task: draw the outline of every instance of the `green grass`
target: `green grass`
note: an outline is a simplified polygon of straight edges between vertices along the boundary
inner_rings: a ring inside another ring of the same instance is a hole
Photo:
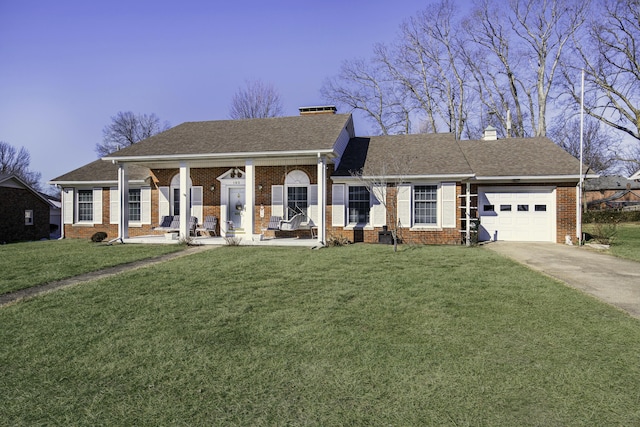
[[[184,246],[172,245],[109,245],[90,242],[86,240],[70,239],[62,240],[29,242],[4,245],[0,245],[0,294],[42,284],[117,265],[181,250]]]
[[[629,259],[636,261],[640,261],[640,223],[622,223],[615,226],[615,234],[610,245],[609,253],[616,256]],[[597,234],[596,227],[594,224],[585,224],[584,229],[587,233]]]
[[[640,425],[640,323],[617,310],[484,249],[456,247],[404,247],[395,255],[387,246],[355,245],[318,251],[289,248],[224,247],[92,283],[47,294],[0,310],[0,419],[4,425],[214,425],[235,426],[308,425],[451,425],[524,426],[557,425]]]
[[[618,229],[611,248],[611,253],[617,256],[638,261],[640,261],[640,224],[636,223],[627,223],[618,225]]]

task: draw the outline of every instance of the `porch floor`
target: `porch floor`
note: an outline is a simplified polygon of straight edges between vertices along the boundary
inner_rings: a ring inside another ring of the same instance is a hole
[[[261,240],[259,236],[249,236],[239,235],[235,238],[240,239],[239,244],[243,246],[283,246],[314,247],[320,245],[318,238],[265,238]],[[166,238],[164,235],[148,235],[146,236],[137,236],[124,239],[124,243],[165,244],[177,244],[181,241],[178,239],[174,240]],[[192,236],[193,244],[198,245],[215,245],[224,246],[228,244],[224,237],[216,236],[212,237],[206,236]]]

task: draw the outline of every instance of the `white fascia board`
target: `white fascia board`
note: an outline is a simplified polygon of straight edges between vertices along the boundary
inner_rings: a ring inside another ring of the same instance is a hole
[[[111,157],[103,157],[102,160],[107,161],[111,161],[115,163],[122,162],[168,161],[179,161],[215,159],[246,158],[275,157],[306,156],[329,155],[335,154],[333,149],[325,149],[321,150],[308,150],[286,151],[252,152],[222,153],[206,153],[183,155],[185,154],[167,155],[133,156]]]
[[[567,182],[576,182],[580,180],[580,175],[548,175],[544,176],[487,176],[475,177],[475,181],[486,182],[501,182],[507,181],[516,182],[520,181],[527,182],[560,182],[558,181]],[[583,177],[586,179],[596,178],[600,175],[594,174],[590,174]]]
[[[406,182],[410,182],[423,180],[438,181],[462,181],[474,178],[474,174],[439,174],[437,175],[419,175],[397,176],[390,175],[382,176],[370,176],[364,175],[361,177],[348,176],[332,177],[332,181],[336,183],[344,183],[362,179],[367,180],[383,181],[387,180],[390,182],[395,182],[399,179]]]
[[[631,180],[640,180],[640,170],[639,170],[633,174],[628,178]]]
[[[99,186],[97,187],[103,186],[103,187],[107,186],[118,185],[118,180],[111,180],[107,181],[50,181],[46,183],[50,185],[67,186]],[[139,184],[141,185],[146,183],[146,180],[129,180],[128,182],[132,184]]]

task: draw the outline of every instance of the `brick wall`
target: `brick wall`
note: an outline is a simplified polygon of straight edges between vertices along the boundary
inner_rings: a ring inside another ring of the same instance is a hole
[[[50,207],[48,204],[28,190],[20,188],[0,187],[0,243],[23,241],[32,241],[44,239],[48,239],[50,234]],[[25,210],[33,210],[33,225],[25,225]]]
[[[461,220],[459,211],[457,211],[456,228],[447,228],[424,230],[412,230],[408,228],[398,228],[398,237],[402,242],[412,244],[461,244]],[[329,205],[327,211],[327,236],[343,237],[352,242],[377,243],[379,240],[379,232],[383,231],[383,227],[375,227],[372,229],[354,228],[356,229],[344,229],[344,227],[335,227],[331,226],[331,197],[329,196],[327,200]],[[391,231],[391,225],[397,221],[396,210],[398,205],[395,201],[396,193],[396,187],[387,187],[387,216],[386,221]],[[456,185],[456,196],[460,195],[462,190],[461,184]]]
[[[558,183],[556,190],[556,201],[557,215],[556,220],[557,224],[556,243],[565,243],[565,236],[570,236],[574,244],[577,240],[576,234],[577,198],[576,184]]]
[[[271,185],[284,185],[287,174],[294,170],[302,170],[308,175],[311,184],[317,184],[317,165],[298,165],[296,166],[258,166],[255,171],[255,182],[254,233],[258,235],[267,224],[271,215]],[[190,172],[193,186],[203,186],[203,217],[213,215],[221,218],[220,204],[221,196],[221,184],[216,178],[229,170],[233,165],[223,167],[209,168],[192,168]],[[556,190],[557,218],[557,243],[564,243],[566,234],[575,239],[576,193],[574,184],[559,183]],[[457,212],[456,227],[436,230],[412,230],[405,228],[399,229],[399,236],[403,242],[419,244],[461,244],[462,238],[464,211],[458,207]],[[151,197],[151,225],[129,228],[130,237],[153,234],[162,234],[151,229],[159,224],[158,210],[159,186],[169,186],[174,176],[179,173],[178,169],[160,169],[152,171],[153,182]],[[378,242],[378,234],[383,228],[367,229],[346,229],[332,226],[332,183],[329,178],[326,186],[327,194],[326,222],[327,237],[336,236],[344,237],[351,241]],[[65,233],[67,237],[89,238],[97,231],[105,231],[110,238],[117,237],[117,224],[109,224],[109,188],[103,188],[103,223],[92,227],[65,224]],[[396,221],[392,200],[395,196],[395,187],[389,187],[387,193],[388,201],[387,224],[392,224]],[[267,232],[267,236],[292,236],[307,237],[311,234],[308,229],[295,232]],[[459,183],[456,187],[456,196],[464,194],[466,186]],[[333,165],[327,165],[327,177],[333,172]],[[473,185],[471,190],[472,194],[477,194],[477,186]],[[477,204],[477,197],[473,197],[472,206]],[[472,218],[476,215],[477,210],[472,210]],[[219,223],[217,233],[221,234]],[[215,191],[210,191],[213,184]],[[458,205],[462,204],[459,197]]]

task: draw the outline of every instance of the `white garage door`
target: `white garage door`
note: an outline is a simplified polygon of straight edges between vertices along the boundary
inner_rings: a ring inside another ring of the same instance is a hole
[[[534,187],[502,188],[480,187],[479,192],[479,203],[478,208],[481,222],[479,241],[495,240],[510,241],[545,241],[556,242],[556,214],[555,187]]]

